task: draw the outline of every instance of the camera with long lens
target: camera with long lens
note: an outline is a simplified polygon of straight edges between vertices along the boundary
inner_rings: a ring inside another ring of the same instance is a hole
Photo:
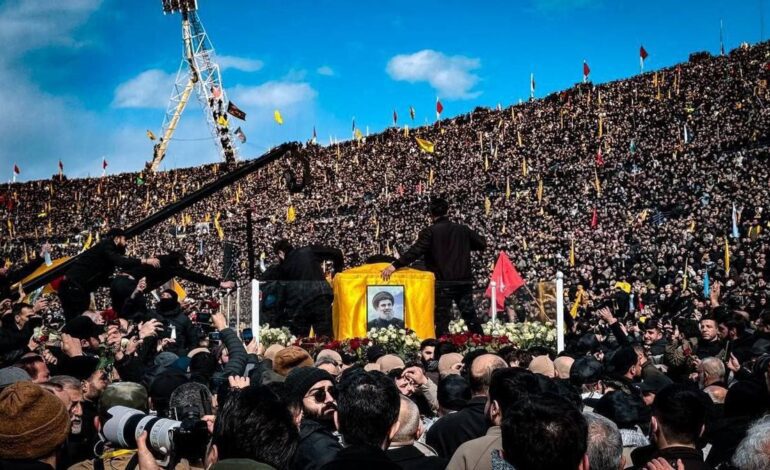
[[[103,426],[103,434],[106,439],[120,448],[135,449],[137,445],[136,440],[143,432],[147,431],[147,446],[162,465],[166,465],[170,462],[178,462],[182,457],[191,462],[202,460],[209,438],[206,422],[201,421],[197,413],[184,413],[178,416],[179,420],[163,418],[146,414],[141,411],[123,406],[113,406],[108,411],[109,418]]]

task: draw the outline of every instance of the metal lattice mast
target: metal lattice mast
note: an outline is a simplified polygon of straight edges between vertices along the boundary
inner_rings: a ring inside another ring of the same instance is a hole
[[[181,12],[182,22],[183,56],[176,78],[162,126],[159,142],[154,147],[153,158],[147,167],[152,171],[156,170],[165,156],[168,146],[191,95],[196,93],[214,141],[223,159],[228,162],[233,161],[237,158],[238,150],[236,146],[233,131],[229,126],[226,112],[228,100],[222,82],[220,68],[216,61],[214,48],[197,14],[197,5],[195,0],[163,0],[164,12],[169,13]]]

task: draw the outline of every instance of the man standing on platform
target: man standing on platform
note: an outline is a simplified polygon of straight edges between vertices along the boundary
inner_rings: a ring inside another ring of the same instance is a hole
[[[456,303],[470,332],[481,333],[481,326],[478,320],[472,298],[473,280],[471,265],[471,251],[480,251],[486,249],[486,240],[468,226],[451,222],[447,216],[449,208],[448,202],[442,198],[435,198],[430,201],[429,212],[433,224],[421,231],[415,244],[397,260],[382,271],[382,278],[387,281],[397,269],[408,266],[419,258],[424,257],[427,269],[435,274],[436,280],[435,311],[436,335],[448,333],[448,326],[451,319],[452,301]]]
[[[282,239],[275,244],[275,250],[281,262],[272,273],[272,280],[286,281],[285,292],[285,309],[286,319],[293,334],[300,336],[308,336],[312,325],[315,334],[319,336],[332,336],[332,324],[331,315],[333,296],[332,290],[324,275],[321,265],[322,261],[329,260],[333,262],[335,275],[343,270],[343,253],[338,249],[316,245],[298,248],[294,248],[288,240]]]

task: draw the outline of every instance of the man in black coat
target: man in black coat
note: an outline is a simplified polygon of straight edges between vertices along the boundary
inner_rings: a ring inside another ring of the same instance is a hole
[[[331,311],[333,296],[331,286],[326,280],[321,264],[322,261],[329,260],[333,262],[335,274],[341,272],[344,262],[342,252],[338,249],[316,245],[294,248],[288,240],[282,239],[276,243],[275,250],[281,262],[272,271],[271,280],[284,281],[286,322],[294,335],[307,336],[312,327],[317,336],[332,336]]]
[[[292,470],[314,470],[333,460],[342,447],[339,441],[335,435],[334,414],[337,408],[336,401],[332,395],[334,384],[334,378],[327,371],[313,367],[299,367],[292,370],[287,377],[285,383],[289,400],[289,405],[293,415],[298,416],[302,413],[302,420],[299,429],[299,442],[292,466]]]
[[[452,301],[456,303],[469,330],[476,333],[482,333],[473,302],[472,292],[473,286],[473,275],[471,267],[471,251],[480,251],[486,249],[486,239],[465,225],[452,222],[447,217],[449,207],[448,202],[440,197],[430,201],[429,211],[433,224],[421,231],[415,244],[382,272],[382,278],[387,281],[397,269],[408,266],[423,256],[427,269],[435,274],[436,280],[435,313],[436,335],[448,333],[448,327],[451,317]]]
[[[178,294],[170,288],[163,291],[157,304],[155,311],[150,315],[163,323],[163,331],[160,338],[169,338],[173,340],[173,344],[169,345],[166,350],[174,353],[180,356],[186,355],[189,350],[198,347],[199,335],[197,330],[190,319],[182,310],[178,300]]]
[[[433,455],[426,455],[423,450],[415,445],[422,433],[422,427],[419,410],[416,404],[407,397],[402,395],[399,416],[399,428],[386,453],[389,458],[405,470],[444,470],[447,466],[449,460]]]
[[[145,278],[145,286],[142,292],[149,292],[159,288],[174,278],[180,278],[198,284],[216,288],[231,289],[235,287],[235,283],[231,281],[219,280],[191,270],[185,266],[186,261],[183,253],[173,251],[165,255],[156,256],[160,263],[159,268],[144,264],[128,268],[114,278],[111,284],[111,295],[112,307],[120,317],[130,317],[136,313],[143,313],[146,308],[146,301],[143,294],[132,296],[140,279]],[[130,305],[126,305],[126,301],[130,299]]]
[[[124,230],[119,229],[111,229],[95,246],[78,256],[66,272],[58,293],[65,316],[68,320],[82,313],[90,307],[90,294],[98,288],[107,285],[116,267],[124,269],[135,268],[144,265],[160,268],[160,261],[156,258],[135,259],[125,256],[127,241]]]

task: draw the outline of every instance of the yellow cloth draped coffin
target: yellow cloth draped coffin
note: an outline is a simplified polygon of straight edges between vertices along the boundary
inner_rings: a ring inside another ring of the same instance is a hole
[[[333,308],[333,325],[334,337],[339,340],[356,337],[365,337],[367,332],[367,286],[404,286],[404,317],[405,327],[414,330],[418,337],[422,339],[435,337],[434,314],[434,290],[435,278],[433,273],[407,268],[397,270],[386,283],[381,277],[381,271],[387,267],[389,263],[375,263],[352,268],[337,274],[333,280],[334,301]]]

